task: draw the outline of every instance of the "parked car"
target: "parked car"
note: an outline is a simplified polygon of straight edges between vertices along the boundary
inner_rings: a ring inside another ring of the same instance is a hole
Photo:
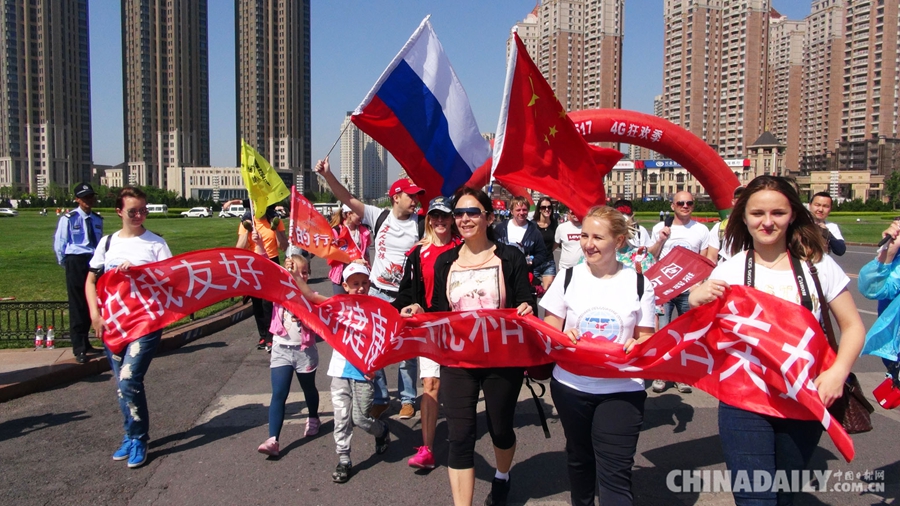
[[[209,210],[205,207],[196,207],[181,213],[182,216],[187,217],[210,217],[212,216]]]
[[[233,204],[226,209],[222,209],[219,214],[219,218],[227,218],[234,217],[241,218],[245,212],[245,207],[241,204]]]
[[[0,208],[0,217],[15,217],[19,214],[17,210],[12,208]]]

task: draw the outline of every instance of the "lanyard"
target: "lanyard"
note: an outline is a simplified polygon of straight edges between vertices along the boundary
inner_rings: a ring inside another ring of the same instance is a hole
[[[801,305],[810,311],[813,311],[812,306],[812,300],[799,259],[792,255],[790,255],[792,270],[801,298]],[[755,255],[753,249],[747,250],[745,265],[745,286],[754,287],[755,277]]]

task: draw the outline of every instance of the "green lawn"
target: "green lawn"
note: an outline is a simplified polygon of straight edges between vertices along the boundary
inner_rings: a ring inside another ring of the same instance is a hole
[[[58,265],[52,246],[58,218],[53,213],[42,217],[34,210],[24,209],[18,217],[0,217],[0,297],[14,297],[20,301],[66,301],[65,270]],[[175,255],[193,250],[236,245],[238,219],[163,217],[155,217],[144,222],[146,227],[164,238]],[[121,228],[121,221],[114,213],[104,212],[105,220],[104,233],[111,233]]]

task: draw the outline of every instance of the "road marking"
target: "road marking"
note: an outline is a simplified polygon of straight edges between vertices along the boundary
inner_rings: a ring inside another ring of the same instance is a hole
[[[870,311],[859,309],[858,308],[858,312],[861,313],[878,316],[878,313],[876,312]]]
[[[846,253],[863,254],[868,255],[872,255],[874,258],[874,251],[862,251],[850,250],[846,250]]]

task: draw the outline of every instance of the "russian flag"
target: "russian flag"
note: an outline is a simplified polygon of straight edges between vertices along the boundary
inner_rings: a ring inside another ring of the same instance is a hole
[[[490,145],[480,134],[466,94],[440,44],[427,16],[387,68],[351,117],[353,123],[391,153],[415,184],[425,189],[429,199],[439,195],[449,196],[472,177],[475,170],[491,157]]]

